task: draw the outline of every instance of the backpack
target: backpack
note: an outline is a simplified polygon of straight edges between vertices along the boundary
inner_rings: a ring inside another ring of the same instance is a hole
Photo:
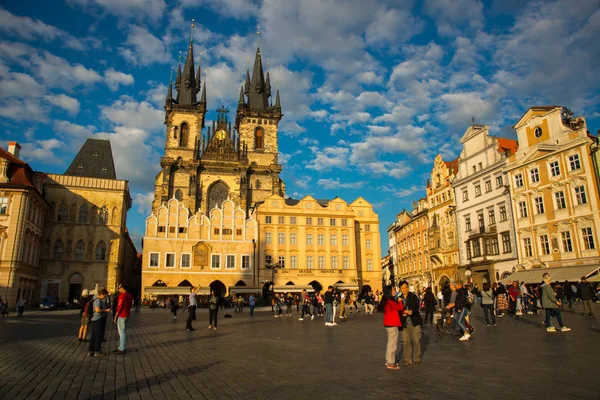
[[[88,318],[92,318],[94,314],[94,309],[93,302],[94,304],[94,299],[90,300],[89,300],[86,305],[86,315]]]

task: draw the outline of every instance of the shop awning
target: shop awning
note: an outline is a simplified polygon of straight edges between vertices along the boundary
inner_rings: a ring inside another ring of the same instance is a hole
[[[504,284],[508,281],[515,281],[524,282],[527,284],[541,283],[543,274],[545,273],[549,273],[552,282],[562,282],[566,281],[571,282],[578,282],[582,276],[588,277],[589,276],[600,270],[600,265],[590,265],[586,266],[572,266],[549,268],[538,268],[521,271],[518,271],[499,281]]]
[[[144,287],[144,293],[151,295],[190,295],[190,287],[181,287],[159,286]],[[197,294],[200,295],[210,295],[210,288],[201,288]]]
[[[333,285],[336,289],[341,290],[359,290],[358,284],[354,283],[337,283]]]
[[[308,292],[313,292],[314,290],[312,286],[308,285],[304,286],[300,285],[275,285],[273,289],[274,292],[279,293],[290,293],[303,292],[301,291],[305,290]]]
[[[263,289],[259,287],[243,286],[230,286],[229,289],[229,293],[243,294],[252,293],[260,293]]]

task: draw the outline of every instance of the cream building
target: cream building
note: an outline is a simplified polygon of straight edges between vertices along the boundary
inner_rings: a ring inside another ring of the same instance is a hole
[[[380,290],[382,286],[381,278],[379,218],[367,201],[360,197],[350,204],[339,198],[323,201],[307,196],[301,200],[287,199],[277,195],[272,195],[259,205],[257,215],[260,233],[259,250],[260,269],[259,273],[261,286],[273,284],[277,287],[285,285],[305,287],[310,286],[316,290],[325,290],[330,285],[357,290]],[[272,269],[265,267],[273,264],[285,267]]]
[[[23,298],[29,305],[38,299],[37,295],[39,260],[42,238],[44,216],[50,206],[42,195],[42,186],[45,175],[34,172],[29,165],[19,158],[20,146],[17,142],[9,142],[8,151],[0,148],[0,296],[8,301],[9,307],[14,307],[18,299]]]
[[[437,155],[434,161],[430,181],[427,186],[427,195],[429,226],[429,254],[432,270],[432,280],[434,288],[438,288],[444,283],[458,278],[458,266],[459,260],[455,210],[456,205],[451,182],[458,170],[458,158],[448,163],[442,159],[441,155]]]
[[[455,192],[457,229],[459,247],[460,275],[464,282],[481,285],[485,282],[492,283],[510,274],[518,262],[516,242],[510,194],[506,186],[507,182],[503,171],[507,158],[515,154],[518,148],[518,141],[494,137],[489,134],[489,125],[474,125],[466,130],[461,139],[463,148],[458,161],[458,171],[452,183]]]
[[[47,296],[58,296],[61,301],[78,299],[83,288],[93,289],[96,284],[106,288],[111,292],[115,292],[119,283],[125,283],[134,294],[139,287],[139,282],[135,280],[125,282],[124,277],[139,277],[139,261],[135,247],[126,228],[127,211],[131,208],[132,202],[127,181],[117,179],[115,171],[110,142],[105,140],[87,139],[65,174],[48,174],[44,183],[45,196],[51,207],[45,216],[42,249],[39,262],[40,298]]]
[[[515,155],[509,158],[505,167],[513,203],[514,219],[519,249],[519,270],[540,267],[567,267],[589,265],[597,267],[600,262],[599,228],[600,224],[599,195],[591,148],[597,145],[597,139],[588,134],[585,117],[573,118],[569,110],[556,106],[543,107],[531,107],[514,127],[518,134],[519,148]]]

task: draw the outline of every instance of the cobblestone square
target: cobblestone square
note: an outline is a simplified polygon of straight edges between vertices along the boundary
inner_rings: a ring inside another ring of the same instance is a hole
[[[547,333],[542,326],[542,314],[518,318],[500,318],[496,328],[484,326],[480,308],[475,307],[471,319],[476,330],[471,340],[464,343],[447,336],[439,339],[431,327],[426,328],[422,341],[422,364],[391,371],[384,368],[385,335],[381,315],[352,314],[335,327],[324,327],[323,318],[299,320],[296,312],[292,317],[274,318],[270,310],[257,311],[254,318],[227,310],[221,311],[218,332],[209,331],[207,310],[199,310],[194,332],[185,332],[185,311],[176,320],[165,310],[144,310],[132,316],[128,329],[128,353],[123,356],[112,355],[118,340],[116,326],[111,323],[107,330],[108,341],[103,345],[104,358],[86,358],[87,344],[81,344],[76,340],[79,321],[76,311],[28,312],[22,320],[13,315],[0,321],[0,399],[114,399],[309,399],[318,398],[337,399],[358,398],[362,399],[405,398],[434,399],[460,398],[589,399],[598,398],[600,386],[597,376],[599,323],[597,319],[566,310],[563,317],[571,332]],[[234,318],[223,318],[226,313]]]

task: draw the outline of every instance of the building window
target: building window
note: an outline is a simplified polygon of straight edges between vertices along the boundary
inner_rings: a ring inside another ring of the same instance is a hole
[[[226,255],[226,269],[235,269],[235,255]]]
[[[465,216],[465,224],[466,232],[472,231],[471,230],[471,221],[470,216]]]
[[[477,257],[481,256],[481,248],[479,239],[477,239],[472,241],[473,245],[473,257]]]
[[[265,265],[271,265],[272,263],[272,256],[270,255],[265,255]]]
[[[158,233],[165,233],[166,229],[165,226],[158,226]]]
[[[307,217],[306,220],[306,225],[312,225],[312,219],[311,217]]]
[[[281,224],[285,224],[285,217],[283,216],[279,216],[278,219],[278,223]]]
[[[536,197],[534,200],[536,210],[536,214],[542,214],[545,212],[544,207],[543,198],[541,197]]]
[[[370,224],[366,224],[365,227],[365,231],[370,231]]]
[[[534,169],[530,170],[531,181],[532,183],[536,183],[539,182],[540,178],[539,176],[539,172],[538,168],[532,168]]]
[[[349,244],[348,235],[342,235],[342,245],[344,246],[348,246]]]
[[[67,222],[68,218],[68,209],[66,204],[65,203],[61,203],[58,210],[58,214],[57,221],[60,222]]]
[[[244,269],[250,269],[250,255],[242,255],[241,258],[242,263],[241,268]]]
[[[102,224],[107,224],[109,215],[108,214],[108,208],[105,206],[103,206],[100,211],[99,214],[99,223]]]
[[[497,237],[494,237],[490,239],[490,247],[491,255],[497,255],[499,254],[499,250],[498,239]]]
[[[82,205],[79,210],[79,217],[78,222],[81,223],[87,223],[88,221],[88,208],[86,205]]]
[[[373,269],[373,260],[371,259],[367,259],[367,271],[372,271]]]
[[[346,219],[342,219],[342,226],[344,227],[348,226],[348,220]]]
[[[272,216],[265,216],[265,223],[267,224],[271,224],[272,222]]]
[[[296,225],[297,223],[297,217],[293,216],[291,217],[290,218],[290,224],[292,225]]]
[[[594,237],[593,236],[591,227],[587,227],[582,229],[583,240],[584,244],[584,249],[587,250],[591,250],[595,249]]]
[[[8,210],[8,206],[9,200],[7,197],[1,197],[0,200],[0,215],[6,215]]]
[[[486,193],[491,192],[492,190],[492,186],[491,181],[485,181],[484,186],[485,184],[485,189]]]
[[[318,234],[318,245],[320,246],[324,246],[324,235],[322,234]]]
[[[481,189],[480,185],[475,185],[475,197],[477,197],[481,196]]]
[[[283,233],[278,233],[278,244],[280,245],[284,245],[285,243],[285,234]]]
[[[540,138],[542,135],[542,131],[541,127],[536,127],[534,131],[534,134],[536,138]]]
[[[106,258],[106,246],[104,242],[102,241],[101,241],[97,244],[96,249],[95,259],[98,261],[104,261]]]
[[[483,213],[479,213],[478,216],[478,223],[480,230],[480,232],[483,232],[485,229],[485,225]]]
[[[337,235],[330,235],[330,242],[331,246],[337,246]]]
[[[313,269],[314,265],[312,264],[314,264],[313,260],[314,260],[313,256],[307,256],[307,269]]]
[[[189,268],[190,266],[190,254],[181,254],[181,260],[180,267],[183,268]]]
[[[265,244],[272,244],[272,233],[270,232],[266,232],[265,235]]]
[[[531,238],[524,238],[523,241],[525,257],[531,257],[533,256],[532,247]]]
[[[343,269],[349,269],[350,265],[349,267],[349,258],[348,256],[344,256],[343,259]]]
[[[180,234],[184,234],[187,233],[187,228],[183,227],[179,227],[178,231]],[[226,235],[230,235],[232,234],[232,230],[230,229],[223,229],[223,234]]]
[[[566,207],[566,203],[563,190],[555,193],[556,205],[557,209],[565,209]]]
[[[220,235],[220,228],[214,228],[213,232],[215,236],[216,235]],[[174,233],[174,228],[170,228],[170,232],[173,233]]]
[[[311,245],[312,247],[313,243],[313,235],[311,234],[307,234],[306,239],[306,243],[307,245]]]
[[[331,269],[338,269],[338,257],[336,256],[332,256],[331,261]]]
[[[298,259],[296,255],[292,255],[291,257],[290,255],[290,268],[293,269],[297,269],[297,267]]]
[[[290,236],[290,244],[292,245],[296,245],[297,243],[297,234],[295,233],[291,233]]]
[[[336,226],[336,219],[332,218],[331,220],[330,218],[330,226]]]
[[[317,225],[319,226],[323,226],[324,224],[324,219],[322,218],[318,218],[317,221]]]
[[[462,193],[463,198],[463,202],[469,201],[468,200],[468,191],[466,190],[465,189]]]
[[[551,173],[551,176],[555,177],[556,176],[560,175],[560,169],[558,161],[554,161],[549,164]]]
[[[211,269],[220,269],[220,265],[221,255],[216,254],[212,254],[214,255],[211,255]],[[269,255],[268,257],[270,257]]]
[[[184,121],[181,125],[180,129],[179,146],[180,147],[186,147],[188,146],[189,132],[189,125],[185,122]]]
[[[540,241],[541,251],[543,255],[547,255],[550,254],[550,247],[549,242],[548,235],[541,235],[540,237]]]
[[[85,245],[83,241],[79,239],[76,243],[74,250],[74,258],[78,260],[82,260],[84,259],[85,249]]]
[[[505,253],[510,253],[511,251],[511,245],[510,234],[507,232],[505,232],[500,235],[502,235],[503,251]]]
[[[63,254],[64,246],[62,240],[59,239],[55,241],[53,247],[53,258],[56,259],[61,259],[63,258]]]
[[[579,156],[580,155],[576,154],[569,157],[569,162],[571,171],[579,170],[581,168]]]
[[[236,234],[237,236],[241,236],[242,234],[242,229],[236,229]]]
[[[488,211],[488,213],[489,221],[490,225],[494,225],[496,223],[495,218],[495,211],[492,209]]]
[[[563,246],[563,251],[566,252],[571,252],[573,251],[571,238],[570,231],[564,231],[560,233],[562,234],[561,235]]]
[[[496,188],[499,188],[503,186],[503,180],[502,176],[498,176],[497,178],[496,176]]]
[[[255,149],[260,150],[264,149],[264,129],[261,127],[257,127],[255,130]]]
[[[371,239],[367,239],[366,242],[366,250],[372,250],[372,243]]]
[[[325,267],[325,257],[323,256],[318,256],[318,268],[320,269],[324,269]]]
[[[587,199],[586,195],[585,188],[584,186],[577,186],[579,187],[575,187],[575,193],[576,197],[577,205],[580,205],[587,204]]]
[[[524,187],[523,186],[523,179],[522,174],[519,174],[515,175],[515,184],[516,188]]]
[[[484,247],[484,251],[483,255],[491,255],[490,240],[486,238],[483,239]]]
[[[158,268],[159,266],[159,253],[150,253],[149,267]]]
[[[520,216],[521,218],[525,218],[528,216],[526,202],[524,201],[522,201],[518,203]]]
[[[165,267],[170,268],[176,267],[175,266],[175,253],[166,253],[165,263]]]
[[[471,251],[470,241],[469,240],[466,244],[466,258],[470,260],[472,258]]]

